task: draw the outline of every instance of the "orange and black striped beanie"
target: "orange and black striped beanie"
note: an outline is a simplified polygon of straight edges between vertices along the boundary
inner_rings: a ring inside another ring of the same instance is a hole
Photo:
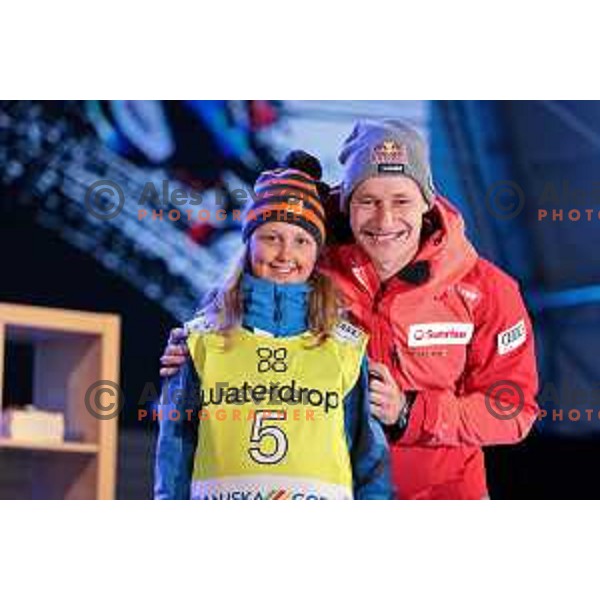
[[[258,178],[254,187],[254,201],[244,215],[242,230],[243,240],[247,241],[258,226],[268,222],[286,222],[301,227],[313,236],[319,247],[325,242],[325,212],[319,194],[319,182],[312,176],[305,171],[290,167],[277,169],[263,172]]]

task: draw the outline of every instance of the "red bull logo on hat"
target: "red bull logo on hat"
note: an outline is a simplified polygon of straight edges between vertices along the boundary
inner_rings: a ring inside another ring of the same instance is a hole
[[[374,148],[372,154],[372,162],[377,165],[404,164],[408,163],[408,156],[406,146],[405,144],[399,144],[393,140],[386,140]]]

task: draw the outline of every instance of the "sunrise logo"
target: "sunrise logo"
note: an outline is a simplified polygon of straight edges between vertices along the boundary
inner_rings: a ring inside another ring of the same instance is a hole
[[[408,347],[414,347],[436,345],[463,345],[468,343],[471,339],[474,327],[472,323],[451,322],[449,323],[436,323],[414,324],[409,327],[408,340]]]

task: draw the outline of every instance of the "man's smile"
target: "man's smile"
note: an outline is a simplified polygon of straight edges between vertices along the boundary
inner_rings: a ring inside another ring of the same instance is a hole
[[[409,235],[409,231],[407,230],[391,232],[385,232],[375,231],[364,229],[361,233],[370,240],[375,243],[381,243],[393,241],[405,240]]]

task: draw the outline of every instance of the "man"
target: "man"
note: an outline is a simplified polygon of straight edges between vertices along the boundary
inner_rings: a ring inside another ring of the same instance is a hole
[[[392,473],[398,498],[451,499],[476,499],[488,497],[482,446],[515,443],[525,438],[537,415],[535,396],[538,385],[532,328],[515,280],[478,255],[465,236],[463,220],[457,210],[434,191],[426,146],[417,132],[401,121],[365,122],[358,122],[339,155],[345,170],[340,189],[340,210],[348,216],[354,242],[329,248],[321,260],[321,269],[335,281],[356,324],[370,333],[371,390],[373,414],[386,426],[392,461]],[[178,363],[171,346],[162,362],[167,366]]]

